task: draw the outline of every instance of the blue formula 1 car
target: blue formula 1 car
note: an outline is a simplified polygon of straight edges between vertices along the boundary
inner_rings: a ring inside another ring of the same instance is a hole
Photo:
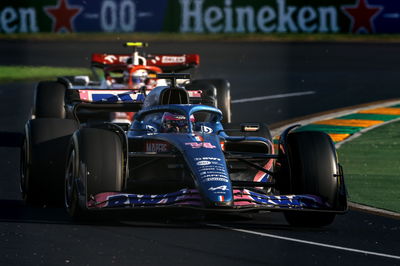
[[[174,81],[180,74],[169,74],[173,85],[154,88],[147,96],[129,128],[108,122],[79,123],[65,118],[63,126],[70,129],[56,139],[68,138],[65,158],[64,201],[66,209],[71,216],[78,218],[98,212],[112,210],[129,211],[149,209],[189,209],[204,212],[241,212],[282,211],[291,225],[324,226],[333,222],[336,214],[346,212],[347,201],[342,169],[338,163],[335,148],[329,136],[320,132],[297,132],[291,127],[282,133],[274,145],[263,124],[251,123],[242,124],[236,131],[223,126],[221,122],[222,114],[218,108],[197,104],[189,104],[189,97],[186,89],[176,86]],[[22,161],[22,185],[27,197],[38,198],[36,193],[42,194],[47,192],[37,187],[38,182],[33,182],[30,178],[41,178],[34,173],[39,154],[32,154],[35,143],[29,143],[33,136],[56,121],[42,121],[41,130],[36,122],[28,126]],[[56,154],[54,145],[41,150]],[[90,108],[105,108],[105,104],[92,104]],[[114,102],[112,111],[118,106]],[[120,107],[127,108],[126,102]],[[50,138],[48,145],[55,141]],[[237,136],[238,130],[243,136]],[[60,130],[58,126],[52,131]],[[44,158],[50,158],[48,153]]]

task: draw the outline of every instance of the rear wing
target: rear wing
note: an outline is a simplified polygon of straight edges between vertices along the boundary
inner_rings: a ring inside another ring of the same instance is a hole
[[[168,72],[181,71],[196,67],[200,64],[200,56],[197,54],[149,54],[140,57],[139,63],[143,65],[151,66],[155,66],[161,68],[164,72]],[[128,65],[133,63],[132,56],[131,54],[96,54],[92,54],[91,61],[91,66],[96,67],[103,68],[107,66],[120,65]]]

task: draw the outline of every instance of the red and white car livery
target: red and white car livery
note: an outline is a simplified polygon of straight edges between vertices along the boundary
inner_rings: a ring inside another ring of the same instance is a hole
[[[198,66],[200,63],[200,56],[197,54],[150,54],[143,56],[136,55],[137,60],[136,64],[135,64],[134,60],[135,56],[128,54],[105,54],[96,53],[92,55],[91,60],[92,66],[102,67],[116,65],[131,65],[129,64],[139,65],[153,66],[158,67],[165,72],[170,71],[180,71],[192,68]]]

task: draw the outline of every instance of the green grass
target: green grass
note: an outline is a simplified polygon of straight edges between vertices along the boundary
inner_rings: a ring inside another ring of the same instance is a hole
[[[362,136],[344,144],[339,148],[338,152],[340,161],[343,166],[345,175],[345,179],[350,197],[350,201],[371,206],[396,212],[400,212],[400,122],[395,122],[383,126],[363,134]]]
[[[86,68],[68,68],[58,67],[36,66],[0,66],[0,82],[3,83],[9,82],[28,81],[37,81],[47,79],[54,79],[58,76],[77,75],[90,75],[90,70]]]
[[[274,42],[272,41],[303,42],[327,41],[330,42],[334,41],[341,42],[400,42],[400,34],[359,35],[347,34],[327,34],[283,33],[261,34],[263,33],[241,34],[236,33],[214,34],[172,33],[75,33],[65,34],[43,33],[36,33],[32,34],[26,33],[20,33],[18,34],[0,34],[0,40],[9,40],[54,41],[114,41],[118,42],[129,41],[210,41],[255,41],[260,42],[265,41]]]

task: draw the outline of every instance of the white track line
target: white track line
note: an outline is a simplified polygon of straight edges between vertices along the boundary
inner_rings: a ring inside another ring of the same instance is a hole
[[[400,256],[398,256],[387,254],[368,251],[338,246],[321,243],[316,242],[297,239],[270,234],[253,231],[235,228],[229,227],[224,226],[216,224],[206,224],[207,226],[216,227],[229,230],[234,231],[250,234],[266,237],[289,241],[294,242],[311,245],[322,247],[347,251],[351,252],[360,253],[366,255],[371,255],[389,258],[400,260]]]
[[[395,212],[377,208],[365,205],[353,202],[348,202],[348,205],[350,209],[358,211],[361,211],[376,215],[383,216],[395,219],[400,219],[400,213]]]
[[[265,96],[255,97],[241,99],[233,100],[232,99],[231,103],[241,103],[258,101],[274,99],[292,97],[301,96],[315,94],[315,91],[306,91],[304,92],[299,92],[293,93],[281,94]]]

